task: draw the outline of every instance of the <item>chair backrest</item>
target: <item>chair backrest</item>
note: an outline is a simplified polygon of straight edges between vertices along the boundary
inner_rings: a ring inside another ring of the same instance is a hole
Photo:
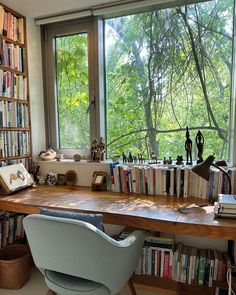
[[[137,264],[141,251],[144,239],[144,233],[141,231],[136,231],[132,237],[120,242],[114,240],[92,225],[82,221],[61,218],[37,214],[33,214],[24,218],[24,226],[34,261],[37,267],[41,269],[48,269],[75,276],[84,278],[101,283],[108,287],[113,294],[121,289],[125,282],[129,279]]]

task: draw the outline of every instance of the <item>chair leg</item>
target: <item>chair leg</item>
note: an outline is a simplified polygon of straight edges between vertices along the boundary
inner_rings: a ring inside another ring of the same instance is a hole
[[[58,294],[53,291],[49,289],[50,290],[48,290],[46,295],[55,295]]]
[[[136,291],[134,287],[132,279],[129,279],[128,284],[129,287],[132,295],[137,295]]]

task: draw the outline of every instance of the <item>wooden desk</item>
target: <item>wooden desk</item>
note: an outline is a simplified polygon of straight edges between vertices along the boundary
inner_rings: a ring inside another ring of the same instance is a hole
[[[53,209],[72,210],[83,212],[103,213],[105,223],[118,224],[138,228],[177,233],[182,234],[230,240],[236,240],[236,220],[232,219],[214,219],[213,213],[206,214],[205,210],[198,208],[193,212],[186,214],[181,213],[177,210],[185,204],[205,204],[204,200],[194,198],[180,199],[175,197],[165,196],[136,195],[121,194],[109,192],[92,192],[90,188],[66,186],[42,186],[38,185],[8,196],[0,196],[0,209],[5,210],[29,214],[34,213],[38,213],[40,207],[45,207]]]

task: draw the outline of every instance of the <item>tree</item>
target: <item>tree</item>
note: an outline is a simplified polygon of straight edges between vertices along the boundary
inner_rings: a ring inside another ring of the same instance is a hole
[[[228,0],[224,1],[218,0],[204,3],[111,19],[106,21],[106,60],[108,112],[108,145],[110,153],[120,153],[127,150],[148,155],[150,151],[154,151],[160,156],[170,155],[175,156],[184,152],[185,132],[185,127],[189,126],[190,131],[202,130],[206,139],[205,153],[215,153],[219,158],[225,156],[227,152],[230,99],[230,80],[232,37],[232,12],[233,2]]]

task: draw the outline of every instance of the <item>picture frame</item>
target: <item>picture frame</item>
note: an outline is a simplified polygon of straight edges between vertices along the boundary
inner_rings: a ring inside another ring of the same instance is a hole
[[[66,174],[58,174],[57,179],[57,185],[65,185],[66,184],[65,175]]]
[[[33,179],[26,169],[22,163],[18,163],[20,164],[15,164],[3,167],[0,167],[0,184],[2,188],[2,193],[9,194],[16,191],[30,186],[34,184],[34,180]]]
[[[92,189],[92,190],[97,191],[103,191],[107,189],[106,184],[106,179],[107,173],[102,171],[96,171],[93,173],[93,177],[91,185]]]

